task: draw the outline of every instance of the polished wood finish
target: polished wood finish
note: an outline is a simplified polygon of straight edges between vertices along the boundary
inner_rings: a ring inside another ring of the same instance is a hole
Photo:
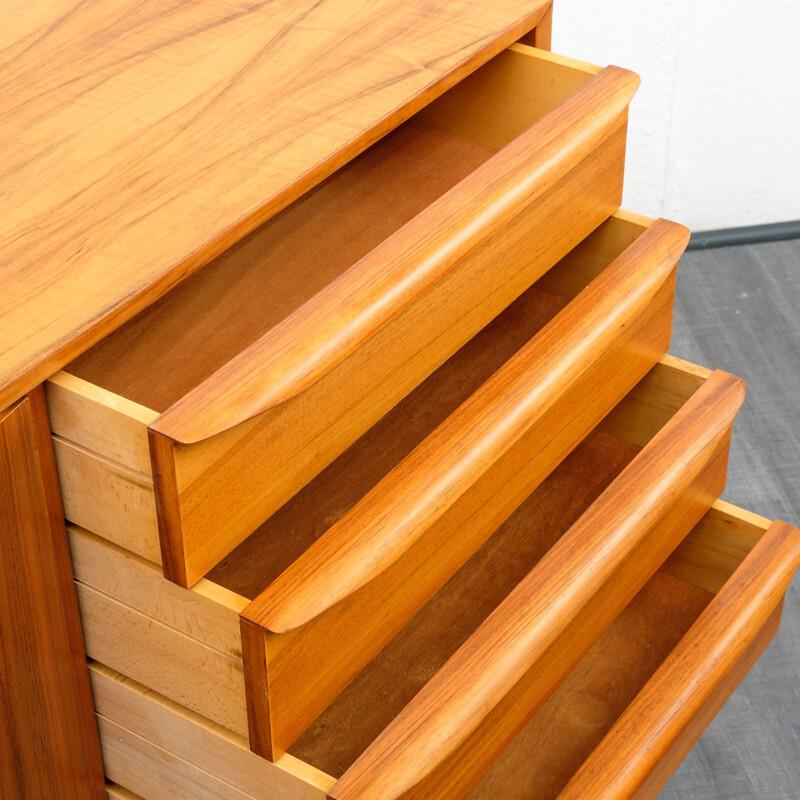
[[[222,433],[296,396],[327,374],[415,299],[527,207],[543,199],[557,182],[585,159],[624,122],[628,105],[640,82],[637,75],[611,66],[588,79],[582,64],[572,63],[583,85],[563,100],[540,119],[529,111],[527,129],[511,137],[504,131],[494,146],[503,150],[478,167],[455,187],[427,206],[413,221],[376,248],[334,284],[297,310],[291,320],[256,343],[174,404],[150,428],[180,444],[192,444]],[[553,58],[515,45],[501,60],[515,59],[529,67],[528,78],[537,79],[536,62],[553,67]],[[566,220],[549,220],[563,237],[580,241],[566,232]],[[426,109],[420,116],[428,125],[435,122],[434,109]],[[452,96],[463,96],[457,87]]]
[[[713,597],[709,593],[665,575],[659,571],[646,584],[608,628],[509,745],[467,796],[468,800],[553,800],[583,763],[696,620]]]
[[[663,356],[669,340],[676,262],[687,242],[685,228],[616,210],[621,198],[629,103],[639,78],[617,67],[598,68],[551,53],[552,0],[446,0],[437,4],[300,0],[294,4],[46,0],[16,9],[0,40],[6,89],[0,100],[5,163],[0,190],[0,510],[6,535],[0,565],[0,795],[125,800],[552,800],[653,798],[778,630],[785,590],[800,561],[800,531],[714,500],[724,486],[732,421],[745,394],[741,380]]]
[[[660,572],[653,577],[599,639],[468,796],[470,800],[554,800],[583,762],[595,765],[594,748],[608,748],[603,740],[619,719],[626,720],[625,707],[640,708],[663,663],[680,651],[687,655],[680,672],[690,680],[709,663],[709,651],[696,646],[690,655],[682,638],[686,633],[697,642],[699,634],[692,627],[712,600],[712,593]],[[239,737],[99,664],[91,666],[99,713],[113,725],[103,728],[118,738],[109,744],[110,761],[118,777],[137,787],[144,800],[159,800],[165,796],[195,799],[220,786],[206,779],[209,773],[223,780],[228,788],[256,798],[282,797],[297,777],[308,786],[302,798],[323,796],[334,783],[333,770],[326,774],[297,759],[284,755],[275,765],[248,753],[246,738]],[[754,549],[771,523],[718,500],[678,547],[708,556],[711,571],[720,559],[727,559],[725,531],[750,533]],[[704,725],[774,631],[780,609],[778,605],[737,662],[725,655],[726,673],[709,699],[701,702],[696,718]],[[742,583],[753,601],[765,580],[773,585],[791,571],[794,556],[771,559]],[[396,682],[414,680],[405,664],[398,665],[396,681],[387,662],[383,679],[386,691],[393,691]],[[580,493],[598,472],[590,461],[585,473],[575,472],[574,487]],[[524,544],[523,533],[547,514],[546,503],[531,510],[518,540]],[[331,742],[330,763],[340,764],[345,755]],[[353,716],[367,725],[374,702]],[[706,627],[712,641],[719,640],[722,629]],[[742,643],[734,636],[722,637],[738,648]],[[427,657],[418,649],[417,668]],[[432,637],[430,645],[437,648],[441,643]],[[426,640],[416,639],[417,649]]]
[[[194,582],[579,241],[619,206],[628,101],[639,79],[615,67],[603,70],[520,45],[514,45],[247,239],[70,366],[70,374],[145,408],[165,412],[149,425],[165,574],[183,586]],[[104,402],[101,393],[89,399],[80,383],[72,381],[76,403]],[[103,417],[125,416],[127,410],[119,403]],[[378,225],[373,218],[376,205],[387,209]],[[63,386],[57,401],[71,404]],[[229,521],[222,531],[215,521],[221,515]],[[305,242],[320,243],[309,255]],[[125,465],[142,472],[140,460]],[[309,276],[298,287],[297,273]],[[265,314],[263,295],[272,298]],[[474,207],[484,208],[476,223]]]
[[[512,738],[699,519],[724,487],[730,426],[744,396],[743,382],[719,371],[713,375],[497,609],[351,767],[328,794],[336,800],[363,798],[462,798]]]
[[[652,220],[625,212],[616,213],[535,284],[539,293],[515,304],[515,310],[500,314],[432,376],[397,405],[352,446],[347,456],[332,463],[330,479],[311,482],[242,544],[253,549],[250,560],[261,565],[251,570],[252,582],[236,576],[237,592],[253,598],[308,545],[297,544],[293,554],[267,556],[251,543],[267,536],[277,543],[285,541],[287,527],[294,528],[294,541],[312,543],[331,523],[319,530],[311,517],[320,518],[348,508],[399,460],[386,460],[409,451],[551,318],[568,299],[576,295],[653,224]],[[115,418],[113,442],[127,436],[142,408],[137,406],[129,417],[128,401],[114,403],[93,384],[62,372],[52,382],[59,381],[58,392],[51,394],[51,415],[56,433],[56,454],[63,466],[60,481],[69,519],[153,562],[161,562],[151,478],[134,464],[115,461],[105,442],[104,421]],[[137,365],[147,352],[154,361],[169,348],[157,337],[139,357],[136,347],[146,338],[141,327],[135,337],[124,336],[124,349],[108,348],[117,358],[103,358],[104,370],[116,364],[126,365],[129,357]],[[336,476],[336,469],[346,469],[353,477],[356,462],[361,463],[359,480],[350,480],[351,494]],[[287,507],[295,507],[301,497],[307,515],[287,513]],[[96,413],[101,434],[90,439],[91,419]],[[688,365],[683,362],[674,377],[683,386]],[[652,387],[653,402],[659,403],[658,392],[671,390],[663,384]],[[266,561],[284,564],[277,572],[264,569]],[[367,452],[356,457],[355,450],[371,450],[374,463],[366,465]],[[180,360],[167,359],[174,372],[180,370]],[[655,430],[667,420],[669,413],[655,421]],[[141,435],[146,441],[146,427],[138,422]],[[213,307],[214,293],[204,303]],[[194,285],[191,278],[179,292]],[[105,448],[99,453],[91,448],[96,444]],[[177,314],[184,307],[180,304],[171,310]],[[484,340],[493,331],[491,346]],[[144,371],[134,370],[129,381]],[[645,416],[653,409],[643,405]],[[170,305],[171,295],[160,305]],[[683,403],[675,402],[673,412]]]
[[[0,551],[0,755],[0,794],[7,798],[63,798],[67,800],[101,800],[106,794],[79,619],[42,387],[0,413],[0,524],[2,528],[2,547]]]
[[[250,709],[250,730],[253,749],[272,759],[279,755],[472,554],[649,369],[668,346],[675,265],[687,242],[687,230],[661,220],[644,231],[597,279],[320,538],[244,611],[242,635],[249,697],[262,699]],[[322,658],[327,670],[317,669]]]
[[[491,57],[536,26],[546,9],[547,1],[499,0],[481,3],[450,0],[436,4],[344,1],[230,4],[207,0],[184,4],[133,4],[126,0],[87,5],[76,0],[47,1],[18,7],[2,35],[4,90],[0,107],[4,161],[0,242],[4,291],[0,303],[0,408],[7,405],[310,188]]]
[[[541,19],[535,28],[520,39],[521,43],[547,50],[551,50],[552,38],[553,12],[553,3],[550,3]]]
[[[182,585],[191,585],[449,355],[601,220],[577,216],[560,194],[565,191],[585,211],[587,195],[593,195],[592,206],[609,213],[619,201],[615,185],[598,176],[605,163],[616,163],[624,140],[625,110],[638,81],[628,73],[608,69],[598,75],[440,199],[286,320],[173,406],[149,427],[165,574]],[[536,252],[517,246],[535,233],[541,241]],[[595,150],[606,147],[606,158],[591,164]],[[215,523],[220,513],[229,521],[222,532]],[[503,266],[503,273],[485,268],[489,263]],[[483,209],[476,225],[474,207]],[[485,298],[476,310],[475,298]]]
[[[800,562],[800,531],[782,522],[775,521],[689,632],[560,795],[560,800],[587,800],[591,798],[654,798],[663,785],[771,638],[777,628],[783,595]],[[704,704],[710,701],[712,713],[701,714]]]

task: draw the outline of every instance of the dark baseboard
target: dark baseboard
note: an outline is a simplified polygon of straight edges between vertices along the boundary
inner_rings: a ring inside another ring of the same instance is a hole
[[[694,250],[730,246],[777,241],[800,238],[800,220],[794,220],[785,222],[696,232],[692,234],[687,250]]]

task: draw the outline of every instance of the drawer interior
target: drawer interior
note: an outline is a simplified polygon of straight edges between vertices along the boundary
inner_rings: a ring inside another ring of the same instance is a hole
[[[555,798],[765,532],[769,522],[721,503],[716,503],[527,724],[470,794],[471,800]],[[521,576],[565,530],[584,505],[612,479],[635,448],[598,432],[576,451],[442,591],[373,662],[288,752],[334,777],[339,777],[476,627]]]
[[[523,131],[555,107],[597,72],[595,68],[518,45],[490,62],[304,196],[69,365],[67,372],[156,412],[161,413],[279,323]]]
[[[207,575],[210,580],[252,600],[304,551],[346,513],[393,468],[566,305],[568,301],[604,269],[643,231],[649,221],[630,215],[618,215],[609,220],[454,355],[224,559]],[[697,384],[690,381],[661,413],[637,403],[638,416],[647,417],[647,430],[629,430],[637,445],[644,444]],[[628,423],[623,421],[613,432],[623,438]],[[661,391],[661,380],[652,390]]]
[[[612,624],[518,735],[469,795],[470,800],[550,800],[555,798],[676,645],[713,597],[711,593],[659,571]]]
[[[471,800],[551,798],[556,796],[713,597],[726,583],[769,528],[771,522],[718,500],[662,567],[597,642],[489,770],[471,794]],[[202,778],[210,765],[242,792],[250,786],[253,796],[272,796],[277,787],[293,779],[298,796],[315,791],[322,797],[365,744],[346,737],[337,747],[336,737],[341,733],[335,718],[323,717],[331,726],[327,732],[318,728],[291,750],[301,758],[286,753],[275,765],[248,752],[246,740],[123,676],[97,684],[98,672],[114,676],[113,670],[94,664],[92,668],[98,712],[116,723],[117,741],[155,743],[159,758],[175,755],[175,787],[189,772]],[[394,704],[396,693],[411,694],[421,681],[416,671],[430,666],[419,661],[418,654],[399,665],[386,658],[382,674],[373,675],[372,682]],[[373,728],[385,723],[374,704],[365,711],[351,697],[350,719],[358,707]],[[118,778],[136,776],[148,765],[141,750],[133,771]],[[122,706],[113,699],[104,683],[116,686],[127,699]],[[434,639],[417,640],[416,645],[438,647]],[[591,465],[587,453],[571,457]],[[394,642],[386,651],[402,657]],[[586,444],[600,454],[602,446]],[[561,481],[567,482],[565,461]],[[480,589],[473,601],[481,604]],[[581,486],[579,472],[572,481]],[[338,714],[349,714],[345,706]],[[393,689],[394,678],[401,684]],[[119,758],[111,766],[119,768]]]
[[[721,501],[717,502],[588,652],[512,742],[469,795],[470,800],[484,800],[501,797],[511,800],[546,800],[556,797],[710,602],[765,533],[771,522]]]

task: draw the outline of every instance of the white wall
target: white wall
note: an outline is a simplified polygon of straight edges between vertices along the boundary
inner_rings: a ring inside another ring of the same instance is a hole
[[[800,4],[789,0],[771,0],[762,4],[733,0],[555,0],[553,51],[599,64],[616,64],[638,72],[643,82],[631,107],[624,207],[653,216],[665,216],[700,230],[800,219]]]

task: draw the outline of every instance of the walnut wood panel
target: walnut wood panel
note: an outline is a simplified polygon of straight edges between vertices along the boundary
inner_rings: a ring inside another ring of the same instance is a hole
[[[282,753],[356,674],[381,649],[642,376],[669,345],[675,265],[687,242],[687,230],[662,220],[655,223],[598,278],[278,578],[243,613],[243,641],[249,696],[251,742],[255,750],[272,759]],[[327,669],[317,669],[322,658]]]
[[[675,769],[771,638],[777,628],[783,595],[800,562],[800,531],[782,522],[775,522],[763,536],[678,646],[641,692],[558,798],[565,800],[596,798],[654,798]]]
[[[183,585],[191,585],[430,372],[618,206],[627,104],[639,80],[629,73],[608,67],[380,246],[339,279],[169,409],[149,428],[165,575]],[[221,514],[228,521],[223,532],[214,522]],[[537,248],[522,247],[535,233]]]
[[[744,396],[744,382],[717,371],[646,447],[461,648],[378,737],[328,793],[335,800],[363,798],[455,798],[464,796],[601,634],[697,522],[724,488],[730,427]]]
[[[57,797],[66,800],[101,800],[106,794],[80,625],[52,451],[43,391],[40,387],[0,414],[0,521],[3,545],[0,551],[0,767],[0,795],[9,798],[34,798]]]
[[[21,5],[2,33],[2,139],[5,164],[0,248],[4,291],[0,306],[0,408],[8,404],[233,243],[541,21],[547,2],[449,0],[438,4],[334,1],[231,5],[211,0],[182,4],[136,3],[126,0],[89,4],[70,0]]]

